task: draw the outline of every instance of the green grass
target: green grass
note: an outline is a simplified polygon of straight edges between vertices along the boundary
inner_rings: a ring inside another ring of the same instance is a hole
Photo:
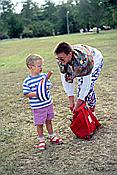
[[[34,174],[34,168],[38,171],[37,167],[40,168],[40,172],[42,171],[40,167],[36,166],[40,164],[40,159],[43,163],[42,167],[46,167],[46,163],[48,163],[50,157],[50,152],[45,152],[45,154],[37,154],[33,148],[33,144],[37,143],[35,129],[33,123],[33,117],[30,109],[28,104],[28,100],[23,98],[22,91],[22,85],[23,79],[28,75],[28,71],[25,65],[25,60],[27,55],[33,53],[39,54],[44,57],[45,61],[44,67],[44,71],[47,72],[50,70],[54,70],[54,74],[51,79],[54,86],[53,87],[52,92],[55,110],[55,116],[54,127],[56,131],[58,130],[63,137],[66,142],[68,141],[68,135],[66,134],[71,134],[70,130],[64,124],[64,123],[69,124],[65,118],[67,116],[69,116],[68,105],[68,100],[64,92],[61,84],[59,72],[53,52],[54,48],[58,42],[62,41],[66,41],[72,44],[76,44],[80,43],[87,44],[94,47],[98,48],[102,53],[104,57],[104,67],[101,75],[97,83],[96,90],[98,98],[97,99],[97,110],[98,116],[102,122],[106,126],[111,125],[110,120],[110,114],[114,119],[116,115],[116,108],[113,113],[113,102],[116,106],[116,93],[117,85],[116,81],[117,73],[117,29],[112,31],[104,32],[100,32],[100,34],[93,33],[89,34],[74,34],[59,36],[43,38],[26,39],[6,40],[0,41],[0,108],[0,138],[1,142],[0,167],[0,174],[5,175]],[[51,169],[45,170],[48,171],[48,175],[51,171]],[[104,143],[102,141],[102,149]],[[56,147],[56,151],[60,150]],[[31,165],[33,169],[30,169]],[[68,167],[68,173],[70,170]],[[71,148],[71,145],[68,146]],[[61,123],[62,119],[63,123]],[[44,170],[42,174],[44,174]],[[64,130],[66,133],[65,135]],[[64,163],[64,157],[63,160]]]
[[[16,65],[15,69],[20,68],[25,65],[25,58],[28,54],[32,53],[36,53],[41,55],[48,59],[46,59],[46,63],[53,61],[54,63],[54,59],[53,50],[57,43],[61,41],[66,41],[71,43],[72,44],[82,43],[91,45],[92,46],[96,47],[101,50],[104,55],[107,59],[110,58],[110,57],[113,52],[115,58],[116,54],[116,50],[117,40],[117,34],[116,30],[112,32],[102,32],[98,35],[99,34],[75,34],[59,36],[46,38],[25,39],[23,40],[5,40],[0,42],[0,64],[1,68],[11,68]],[[113,47],[110,46],[112,45]]]

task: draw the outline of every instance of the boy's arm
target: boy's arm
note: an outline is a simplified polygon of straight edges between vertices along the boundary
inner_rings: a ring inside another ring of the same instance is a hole
[[[23,95],[28,98],[37,97],[37,93],[35,92],[30,92],[26,94]],[[46,78],[48,80],[53,73],[52,71],[49,71]]]
[[[47,80],[50,78],[53,73],[53,71],[49,71],[46,77]]]
[[[33,97],[37,97],[36,92],[32,92],[30,93],[24,95],[24,96],[29,98]]]
[[[48,90],[52,88],[52,84],[49,79],[53,73],[53,71],[49,71],[47,75],[46,76],[47,83],[46,86],[46,90]]]

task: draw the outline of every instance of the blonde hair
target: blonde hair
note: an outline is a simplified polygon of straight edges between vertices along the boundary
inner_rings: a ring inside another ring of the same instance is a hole
[[[34,62],[38,60],[44,61],[44,60],[40,55],[34,54],[30,54],[26,59],[26,64],[29,69],[30,64],[31,65],[34,65]]]

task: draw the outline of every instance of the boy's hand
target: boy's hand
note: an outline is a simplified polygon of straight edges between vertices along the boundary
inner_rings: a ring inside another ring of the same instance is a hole
[[[46,78],[48,80],[53,73],[53,71],[49,71]]]

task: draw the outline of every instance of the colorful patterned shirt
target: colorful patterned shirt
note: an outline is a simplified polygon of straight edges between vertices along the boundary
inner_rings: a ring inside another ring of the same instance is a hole
[[[84,100],[90,90],[92,75],[92,74],[102,63],[103,57],[100,51],[95,48],[89,47],[91,46],[78,45],[74,45],[73,48],[74,52],[73,53],[73,57],[72,62],[67,65],[67,67],[64,67],[64,66],[60,64],[61,79],[63,87],[68,96],[73,96],[74,94],[75,83],[74,78],[76,77],[78,80],[82,78],[83,84],[82,82],[82,87],[79,95],[79,99],[80,99]],[[89,53],[86,56],[86,51],[84,51],[84,47],[85,48],[87,48]],[[82,52],[80,52],[80,50],[82,47]],[[84,55],[83,53],[84,52]],[[91,61],[88,61],[89,60]]]
[[[80,77],[89,75],[90,74],[92,70],[94,65],[93,56],[92,52],[91,52],[87,46],[81,45],[75,45],[77,46],[73,46],[73,52],[71,62],[67,63],[67,65],[62,65],[62,63],[58,63],[60,68],[60,72],[65,74],[65,78],[67,82],[72,83],[74,78],[76,77]]]

